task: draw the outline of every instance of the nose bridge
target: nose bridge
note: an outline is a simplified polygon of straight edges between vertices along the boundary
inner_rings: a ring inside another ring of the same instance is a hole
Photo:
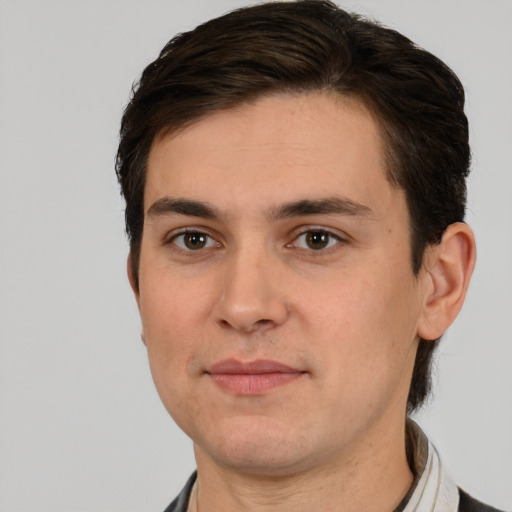
[[[278,256],[268,251],[263,243],[252,243],[243,244],[235,249],[226,263],[227,267],[224,275],[216,309],[217,321],[223,326],[246,332],[264,329],[279,325],[287,318],[287,305],[284,297],[278,286],[281,263]]]

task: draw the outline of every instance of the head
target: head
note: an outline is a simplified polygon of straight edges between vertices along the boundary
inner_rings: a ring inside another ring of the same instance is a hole
[[[171,40],[164,48],[157,59],[146,68],[123,117],[117,163],[117,171],[126,203],[126,226],[130,241],[130,266],[137,286],[144,221],[144,197],[148,159],[153,142],[164,135],[177,133],[214,114],[252,103],[275,94],[327,93],[362,104],[377,122],[383,143],[386,179],[392,186],[404,192],[409,216],[410,270],[415,276],[420,272],[427,249],[439,243],[449,225],[463,220],[466,200],[465,179],[468,173],[470,157],[467,120],[464,114],[464,91],[455,74],[435,56],[419,48],[403,35],[340,9],[327,1],[305,1],[268,3],[238,10],[204,24]],[[409,410],[418,409],[429,394],[432,356],[439,339],[428,339],[419,342],[407,404]]]

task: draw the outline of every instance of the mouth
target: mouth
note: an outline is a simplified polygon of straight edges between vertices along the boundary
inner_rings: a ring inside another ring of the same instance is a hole
[[[222,389],[236,395],[256,396],[265,394],[274,389],[292,382],[302,377],[307,372],[289,366],[279,362],[270,360],[259,360],[244,362],[233,359],[227,359],[214,364],[206,371],[214,383]]]

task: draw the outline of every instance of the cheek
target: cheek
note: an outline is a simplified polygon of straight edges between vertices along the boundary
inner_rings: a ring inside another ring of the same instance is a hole
[[[358,389],[364,394],[366,389],[384,387],[397,376],[409,371],[408,367],[414,350],[419,309],[410,307],[417,299],[413,286],[408,289],[403,277],[396,276],[396,280],[382,279],[370,275],[363,278],[354,277],[339,281],[342,285],[331,289],[322,301],[310,301],[304,304],[304,308],[311,307],[311,303],[316,303],[316,312],[311,318],[310,328],[319,335],[315,351],[322,354],[321,358],[329,368],[332,381],[343,381]],[[337,386],[341,391],[344,386]]]
[[[148,353],[148,359],[152,377],[157,391],[163,404],[168,412],[182,429],[185,429],[188,423],[187,417],[188,413],[193,417],[197,408],[192,390],[197,373],[198,364],[194,364],[195,347],[193,327],[194,321],[185,315],[191,315],[190,310],[183,307],[181,302],[177,301],[167,302],[167,308],[161,302],[151,307],[151,303],[146,304],[148,314],[142,314],[145,340]]]
[[[201,316],[205,306],[201,302],[202,298],[200,294],[186,286],[177,287],[174,283],[166,283],[162,280],[153,282],[147,280],[141,285],[140,307],[144,338],[148,353],[149,362],[155,384],[166,406],[172,396],[176,396],[176,391],[183,388],[190,374],[194,374],[194,370],[199,365],[194,363],[195,350],[197,345],[203,337],[200,332]]]
[[[199,327],[206,308],[204,291],[206,286],[198,286],[195,280],[183,280],[167,277],[168,272],[162,270],[145,276],[141,282],[140,303],[141,317],[145,336],[147,337],[147,343],[161,350],[168,346],[172,347],[187,343],[187,338]]]

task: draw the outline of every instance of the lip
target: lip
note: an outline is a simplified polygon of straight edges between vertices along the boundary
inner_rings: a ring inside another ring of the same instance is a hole
[[[261,395],[298,379],[303,376],[306,372],[279,362],[271,360],[257,360],[244,362],[234,359],[227,359],[214,364],[205,372],[210,376],[214,383],[222,389],[237,395]]]

